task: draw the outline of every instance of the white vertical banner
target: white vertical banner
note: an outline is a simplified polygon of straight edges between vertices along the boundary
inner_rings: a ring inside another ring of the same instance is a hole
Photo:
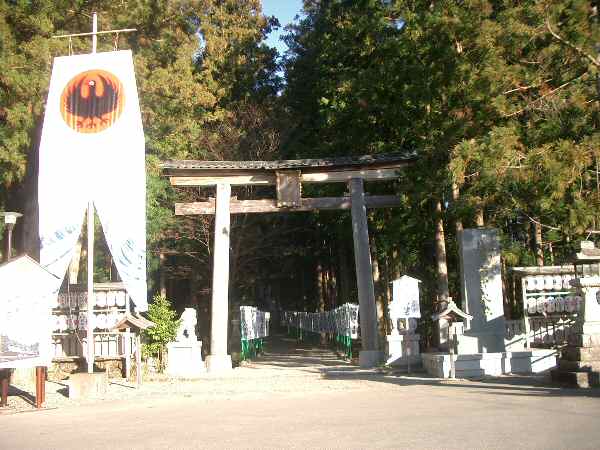
[[[123,281],[138,310],[147,310],[146,271],[145,194],[145,161],[144,138],[131,51],[117,51],[55,58],[53,67],[40,146],[39,185],[40,231],[40,263],[62,281],[73,253],[74,246],[80,233],[87,202],[91,199],[96,206],[113,259]]]

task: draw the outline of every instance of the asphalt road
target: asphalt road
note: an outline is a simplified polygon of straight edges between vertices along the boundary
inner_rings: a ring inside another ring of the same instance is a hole
[[[160,395],[128,401],[101,402],[97,404],[0,416],[0,449],[115,449],[195,448],[218,449],[243,448],[332,448],[355,449],[384,448],[411,449],[600,449],[600,399],[596,391],[560,390],[543,386],[529,385],[521,380],[441,383],[427,380],[388,376],[359,375],[329,375],[322,383],[359,383],[351,389],[311,389],[270,392],[262,391],[247,398],[231,395],[211,397],[199,394]],[[254,383],[269,382],[256,377]],[[311,383],[321,383],[313,378]]]

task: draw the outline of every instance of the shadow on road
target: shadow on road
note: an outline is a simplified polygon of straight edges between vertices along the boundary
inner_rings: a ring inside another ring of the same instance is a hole
[[[267,342],[265,353],[246,367],[258,370],[268,368],[313,373],[326,380],[361,380],[379,383],[385,383],[401,386],[426,386],[467,390],[478,390],[496,395],[570,397],[600,397],[600,389],[581,389],[565,388],[552,384],[546,374],[532,375],[511,375],[496,377],[487,377],[475,380],[458,379],[454,380],[434,378],[425,373],[401,373],[384,368],[370,369],[362,369],[356,365],[343,359],[334,350],[303,342],[297,342],[295,338],[275,334]]]

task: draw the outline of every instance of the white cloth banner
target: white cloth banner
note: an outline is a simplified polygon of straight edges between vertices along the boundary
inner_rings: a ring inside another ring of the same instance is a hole
[[[126,51],[111,52],[55,58],[50,85],[40,145],[39,188],[40,264],[59,278],[58,285],[62,282],[73,253],[74,246],[80,234],[87,202],[94,201],[115,264],[128,292],[139,311],[147,310],[146,266],[145,169],[144,137],[131,52]]]
[[[390,316],[391,320],[403,318],[420,318],[419,286],[420,280],[405,275],[392,282],[393,286],[393,300],[389,306]]]

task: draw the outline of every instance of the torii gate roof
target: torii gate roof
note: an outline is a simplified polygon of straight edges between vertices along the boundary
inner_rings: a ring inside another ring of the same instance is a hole
[[[330,158],[263,161],[213,161],[191,160],[172,160],[164,162],[161,166],[166,176],[191,176],[203,174],[208,175],[211,171],[225,177],[229,173],[233,175],[238,175],[242,172],[258,172],[262,173],[272,171],[284,170],[321,171],[325,172],[343,170],[353,170],[363,168],[373,169],[378,168],[399,167],[404,166],[415,161],[417,157],[413,154],[380,154]]]

